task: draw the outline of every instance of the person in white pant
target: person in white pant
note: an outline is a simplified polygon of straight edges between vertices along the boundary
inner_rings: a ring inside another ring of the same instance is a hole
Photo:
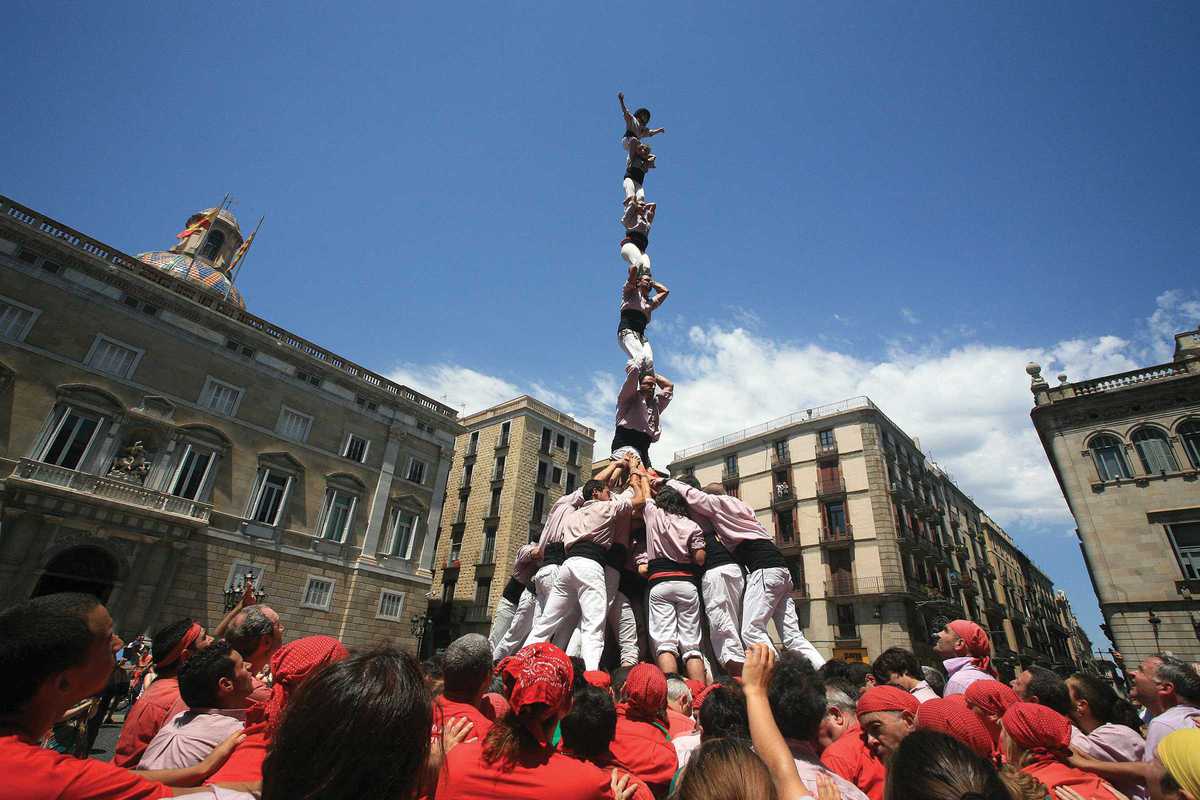
[[[540,552],[537,543],[529,543],[520,548],[516,556],[512,575],[506,585],[494,616],[488,640],[495,661],[517,652],[531,629],[536,608],[536,596],[531,585],[532,578],[540,567]]]
[[[653,352],[645,332],[654,310],[660,307],[669,294],[669,289],[660,283],[655,282],[649,273],[639,274],[639,266],[635,264],[630,266],[626,283],[622,286],[622,296],[618,328],[618,343],[628,357],[626,372],[633,370],[644,372],[653,371]]]
[[[637,621],[633,607],[625,588],[627,572],[637,575],[637,555],[631,535],[632,518],[624,518],[618,522],[620,527],[616,537],[617,544],[611,546],[605,565],[605,585],[609,603],[608,624],[618,645],[620,666],[624,667],[636,665],[640,660]],[[631,486],[617,495],[632,499],[634,492]],[[631,458],[638,458],[634,452]]]
[[[757,520],[752,508],[737,498],[727,496],[722,484],[710,484],[702,491],[675,480],[668,480],[667,484],[681,493],[691,510],[710,519],[718,536],[747,572],[743,600],[741,634],[743,645],[765,644],[775,649],[767,630],[768,623],[774,621],[785,649],[803,655],[818,669],[826,660],[802,634],[792,596],[793,582],[782,555],[769,534]]]
[[[614,542],[618,518],[641,508],[645,501],[645,494],[636,485],[632,499],[613,498],[608,486],[600,480],[592,479],[584,483],[583,496],[588,499],[579,509],[569,512],[562,525],[567,557],[559,572],[542,616],[537,620],[529,638],[530,643],[546,642],[557,632],[572,610],[577,607],[580,614],[581,654],[587,670],[598,670],[604,646],[604,629],[608,608],[604,566],[608,550]]]
[[[648,252],[648,239],[656,211],[656,204],[635,199],[626,205],[620,222],[625,229],[625,235],[620,244],[620,254],[630,267],[637,269],[639,276],[651,276],[651,262]]]
[[[745,582],[744,571],[716,534],[710,519],[690,509],[690,516],[701,528],[704,538],[706,556],[701,584],[701,597],[707,619],[710,642],[716,658],[728,674],[739,677],[745,661],[745,652],[741,637],[741,613]],[[678,480],[698,490],[699,486],[694,477],[686,476]]]
[[[684,662],[687,677],[705,682],[705,667],[701,652],[700,598],[698,588],[699,571],[705,562],[704,538],[700,527],[687,516],[688,509],[681,495],[671,487],[663,487],[655,498],[646,500],[642,511],[646,527],[646,553],[641,571],[649,580],[648,618],[649,633],[659,667],[667,674],[679,672],[679,659]],[[645,475],[637,474],[633,479],[646,484]]]
[[[627,153],[627,168],[623,180],[623,187],[627,203],[632,199],[644,199],[643,185],[646,171],[654,168],[656,159],[649,145],[642,140],[665,132],[665,128],[650,129],[648,125],[651,115],[649,109],[642,107],[631,113],[625,105],[623,93],[617,93],[626,128],[622,136],[622,145]]]

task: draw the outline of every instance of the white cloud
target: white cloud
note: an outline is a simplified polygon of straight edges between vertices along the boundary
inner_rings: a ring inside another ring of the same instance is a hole
[[[513,398],[525,393],[515,384],[500,377],[488,375],[466,367],[450,364],[440,364],[423,366],[412,364],[402,364],[391,371],[386,377],[458,409],[461,414],[469,414]]]
[[[906,307],[901,307],[900,312],[903,319],[908,323],[912,325],[918,325],[922,320],[910,309]]]
[[[1200,296],[1193,292],[1186,293],[1179,290],[1168,290],[1156,297],[1156,309],[1146,321],[1145,329],[1143,335],[1147,341],[1146,354],[1153,363],[1163,363],[1170,360],[1173,354],[1174,341],[1173,337],[1175,333],[1195,327],[1200,323]]]

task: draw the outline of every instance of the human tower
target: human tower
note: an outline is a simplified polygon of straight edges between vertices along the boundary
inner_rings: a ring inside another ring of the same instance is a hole
[[[661,435],[661,416],[673,397],[673,383],[655,369],[653,349],[646,332],[652,316],[670,294],[668,288],[653,278],[648,247],[657,204],[647,201],[644,186],[647,173],[656,167],[656,158],[647,140],[666,131],[649,127],[651,113],[646,107],[630,112],[621,93],[617,94],[625,126],[621,141],[626,154],[620,254],[629,268],[622,288],[617,340],[626,357],[624,382],[615,401],[615,428],[609,466],[552,506],[539,537],[520,549],[488,637],[496,660],[512,655],[528,644],[551,641],[583,659],[587,671],[600,668],[607,626],[613,630],[621,666],[632,666],[641,659],[641,633],[662,670],[706,681],[717,665],[733,676],[740,674],[748,644],[772,644],[766,627],[773,620],[786,649],[803,654],[818,668],[825,660],[801,632],[792,596],[792,577],[780,552],[750,507],[715,483],[702,488],[692,480],[667,480],[653,470],[649,448]]]

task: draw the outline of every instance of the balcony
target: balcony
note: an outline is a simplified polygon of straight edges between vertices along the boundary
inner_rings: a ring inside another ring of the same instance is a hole
[[[978,587],[974,579],[970,577],[964,576],[959,579],[959,586],[965,595],[973,596],[978,595],[979,591]]]
[[[1006,615],[1006,607],[999,603],[998,599],[993,596],[985,597],[984,606],[986,613],[993,615],[1004,616]]]
[[[491,621],[491,617],[489,613],[487,605],[471,605],[467,610],[462,620],[467,623],[486,623]]]
[[[786,483],[776,483],[773,489],[772,498],[772,506],[777,509],[783,508],[785,509],[795,505],[796,499],[790,484]]]
[[[825,596],[830,598],[837,597],[853,597],[863,595],[870,595],[881,594],[885,592],[883,577],[855,578],[842,577],[833,579],[825,582]]]
[[[799,556],[802,552],[802,546],[800,540],[793,534],[787,537],[780,536],[776,543],[782,555],[786,557],[795,556]]]
[[[208,524],[212,505],[145,488],[129,481],[85,473],[28,459],[22,458],[7,481],[14,483],[51,487],[63,494],[76,496],[81,499],[91,499],[107,504],[121,506],[130,510],[146,511],[189,526],[200,527]]]
[[[727,464],[723,466],[721,476],[722,482],[726,484],[737,483],[739,479],[739,470],[736,464],[731,466]]]
[[[818,457],[830,456],[838,454],[838,446],[836,440],[834,440],[828,443],[823,443],[818,439],[815,445],[815,452]]]
[[[994,579],[996,576],[995,570],[986,561],[978,565],[979,571],[984,578]]]
[[[471,486],[465,483],[460,485],[458,493],[460,498],[464,500],[469,496],[471,490]]]
[[[842,528],[831,528],[827,526],[822,526],[820,534],[820,541],[822,545],[830,548],[839,547],[849,547],[853,542],[853,536],[852,525],[847,524]]]
[[[901,501],[912,502],[914,496],[908,486],[901,481],[892,481],[890,485],[889,489],[894,498]]]
[[[837,645],[842,646],[859,646],[861,643],[861,637],[857,625],[839,625],[835,630],[834,638]]]
[[[808,600],[809,596],[806,584],[802,581],[797,582],[793,576],[793,590],[791,593],[791,597],[796,601]]]
[[[790,452],[787,447],[780,448],[776,447],[770,447],[770,465],[774,468],[790,466],[791,462]]]
[[[816,494],[818,498],[834,497],[845,494],[846,491],[844,478],[840,475],[835,476],[821,477],[815,483]]]

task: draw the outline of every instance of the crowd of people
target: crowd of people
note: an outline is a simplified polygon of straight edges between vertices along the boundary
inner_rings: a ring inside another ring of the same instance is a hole
[[[278,614],[263,605],[238,609],[215,639],[195,620],[180,620],[154,633],[154,680],[132,706],[112,764],[46,748],[53,726],[78,704],[105,691],[121,644],[106,608],[90,594],[58,594],[35,598],[0,612],[0,667],[8,677],[0,691],[0,798],[160,798],[192,793],[233,800],[251,798],[402,798],[555,800],[735,800],[755,798],[842,800],[1109,800],[1120,798],[1200,799],[1200,675],[1194,666],[1165,653],[1148,658],[1133,672],[1133,694],[1149,717],[1144,723],[1107,680],[1084,672],[1066,677],[1032,665],[1001,683],[990,663],[990,642],[974,622],[950,621],[936,642],[943,669],[926,668],[908,650],[889,648],[869,666],[830,660],[817,667],[804,655],[758,642],[747,643],[739,676],[697,679],[646,661],[609,670],[592,669],[551,642],[534,642],[496,663],[489,640],[478,634],[462,636],[429,662],[385,644],[352,653],[331,636],[307,636],[286,643]]]

